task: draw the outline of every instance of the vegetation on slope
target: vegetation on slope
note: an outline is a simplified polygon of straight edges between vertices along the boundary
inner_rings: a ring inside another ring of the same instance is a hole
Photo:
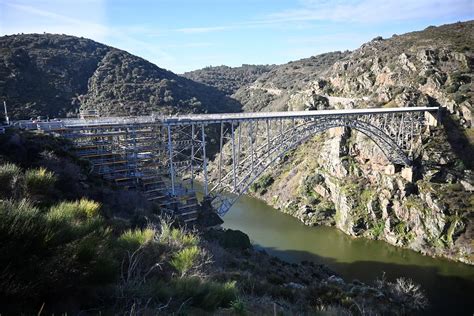
[[[426,300],[418,287],[402,279],[392,283],[380,280],[370,287],[359,282],[346,283],[325,268],[311,263],[289,264],[252,249],[248,237],[240,232],[211,230],[206,233],[177,227],[152,204],[138,202],[142,200],[138,192],[126,192],[110,187],[87,172],[88,165],[69,155],[67,142],[52,137],[11,130],[0,136],[0,253],[0,312],[5,314],[34,313],[75,313],[86,312],[112,314],[204,314],[219,310],[227,314],[272,314],[275,308],[280,312],[301,314],[327,310],[343,313],[360,310],[397,315],[426,307]],[[134,203],[115,203],[123,198]]]
[[[350,52],[334,52],[317,55],[312,57],[290,62],[286,64],[277,66],[268,72],[259,77],[253,84],[241,87],[233,96],[242,103],[243,107],[246,111],[284,111],[289,110],[288,103],[291,94],[301,89],[312,81],[317,79],[320,75],[326,71],[337,61],[347,56]]]
[[[128,53],[87,39],[64,35],[42,34],[0,36],[0,51],[3,61],[0,65],[0,99],[7,101],[12,119],[25,119],[38,116],[63,117],[76,114],[80,108],[97,110],[101,115],[134,115],[149,114],[153,112],[167,113],[186,112],[232,112],[239,111],[240,105],[215,88],[184,78]]]
[[[240,88],[252,84],[255,80],[265,73],[270,71],[277,66],[273,65],[250,65],[244,64],[239,67],[217,66],[213,67],[211,66],[196,70],[184,73],[183,76],[192,80],[203,83],[207,85],[212,86],[229,95],[231,95],[236,92]]]

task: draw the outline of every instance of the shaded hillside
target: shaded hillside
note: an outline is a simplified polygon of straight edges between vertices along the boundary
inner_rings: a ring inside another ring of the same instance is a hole
[[[86,39],[59,35],[33,35],[17,35],[0,37],[0,98],[7,100],[11,118],[27,118],[39,115],[62,116],[75,111],[78,107],[76,100],[77,96],[86,93],[88,81],[96,69],[99,62],[111,48]]]
[[[184,73],[183,76],[192,80],[203,83],[207,85],[212,86],[222,91],[228,95],[232,95],[234,93],[240,88],[252,83],[263,74],[268,72],[276,67],[275,65],[250,65],[244,64],[240,67],[235,67],[221,66],[209,67]]]
[[[0,38],[0,98],[7,100],[11,118],[27,118],[39,115],[48,115],[52,117],[71,115],[77,112],[80,106],[86,109],[97,109],[102,115],[133,115],[148,114],[152,112],[230,112],[239,111],[239,103],[227,97],[221,92],[213,88],[176,75],[129,53],[86,39],[63,35],[41,34],[4,36]]]
[[[374,142],[355,130],[340,128],[319,135],[287,154],[282,162],[264,175],[253,194],[309,225],[334,225],[349,235],[377,239],[432,255],[443,256],[469,263],[474,263],[474,251],[471,243],[474,232],[474,202],[473,198],[474,178],[472,159],[474,155],[473,104],[474,21],[429,28],[423,31],[394,36],[390,39],[376,38],[352,52],[325,54],[280,66],[258,78],[253,85],[240,88],[234,95],[242,104],[246,111],[275,111],[365,107],[441,106],[444,110],[443,119],[439,126],[425,131],[411,157],[415,163],[410,168],[393,167]]]

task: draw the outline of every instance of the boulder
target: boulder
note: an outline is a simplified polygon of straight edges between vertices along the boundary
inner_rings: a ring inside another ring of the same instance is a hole
[[[466,101],[460,106],[460,110],[464,119],[465,119],[468,127],[472,127],[474,124],[472,112],[472,108],[468,102]]]
[[[473,184],[468,182],[469,181],[461,180],[460,182],[463,187],[466,191],[472,192],[474,191],[474,187]]]
[[[411,167],[406,167],[402,169],[401,174],[402,177],[409,182],[412,182],[413,180],[413,168]]]
[[[213,230],[209,232],[211,237],[217,240],[222,247],[227,249],[231,248],[236,249],[247,249],[251,248],[251,243],[249,237],[244,233],[238,230],[227,229],[225,230]]]
[[[390,175],[394,175],[396,173],[396,169],[394,165],[392,164],[390,164],[386,166],[384,172],[386,173],[384,174]]]

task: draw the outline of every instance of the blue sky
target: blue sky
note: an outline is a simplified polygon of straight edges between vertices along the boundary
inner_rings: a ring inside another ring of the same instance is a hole
[[[23,33],[60,33],[86,37],[125,50],[142,57],[162,67],[179,73],[212,65],[238,66],[242,64],[279,64],[321,53],[338,50],[351,50],[379,35],[384,37],[422,29],[430,25],[437,25],[474,19],[474,0],[315,0],[201,0],[87,0],[79,1],[57,0],[0,0],[0,35]]]

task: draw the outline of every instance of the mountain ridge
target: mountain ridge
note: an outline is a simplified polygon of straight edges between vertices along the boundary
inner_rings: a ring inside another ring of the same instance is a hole
[[[67,35],[45,34],[24,34],[0,37],[0,51],[2,58],[0,65],[0,97],[7,101],[11,118],[16,119],[33,117],[38,115],[55,117],[76,115],[79,109],[96,109],[103,115],[141,115],[153,112],[169,113],[184,112],[204,113],[209,111],[214,112],[234,112],[240,110],[240,104],[216,89],[177,75],[129,53],[91,40]]]

